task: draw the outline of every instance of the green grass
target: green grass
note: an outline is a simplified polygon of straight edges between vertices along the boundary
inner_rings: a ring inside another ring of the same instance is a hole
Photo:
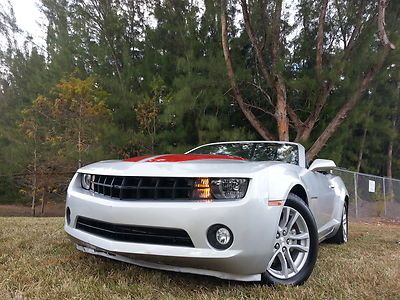
[[[242,283],[221,280],[209,277],[152,270],[81,253],[75,249],[63,231],[63,218],[0,218],[0,299],[161,299],[180,299],[184,298],[197,299],[400,299],[400,225],[352,223],[350,227],[350,242],[343,246],[322,244],[315,270],[306,284],[300,287],[281,287],[272,288],[255,283]]]

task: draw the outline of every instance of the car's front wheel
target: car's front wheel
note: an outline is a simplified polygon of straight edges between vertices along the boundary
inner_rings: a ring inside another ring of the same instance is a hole
[[[317,259],[318,247],[318,233],[314,218],[310,210],[301,198],[293,194],[289,194],[282,211],[277,230],[274,246],[273,255],[268,264],[267,269],[262,275],[262,281],[270,285],[282,284],[287,285],[299,285],[305,282],[311,274]]]

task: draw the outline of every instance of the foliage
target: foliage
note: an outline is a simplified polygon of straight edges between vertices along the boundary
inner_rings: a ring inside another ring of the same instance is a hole
[[[30,191],[35,202],[36,193],[41,193],[43,198],[46,194],[62,194],[66,187],[69,177],[76,167],[80,167],[84,163],[94,160],[102,146],[102,138],[104,130],[104,125],[110,121],[111,114],[105,103],[107,93],[100,89],[93,78],[83,80],[71,77],[60,82],[53,91],[54,97],[39,96],[33,101],[31,106],[22,110],[22,119],[19,124],[20,130],[25,136],[29,146],[32,150],[31,159],[26,168],[27,176],[22,178],[21,192],[26,194]]]
[[[39,0],[39,6],[44,15],[47,36],[43,46],[30,38],[18,28],[11,6],[6,4],[0,6],[0,188],[0,202],[10,201],[22,189],[27,197],[36,191],[40,197],[62,200],[67,179],[78,166],[100,159],[121,158],[150,153],[181,153],[201,143],[224,140],[258,140],[263,138],[243,114],[243,110],[235,99],[228,77],[222,48],[221,1],[153,0]],[[281,77],[286,87],[287,101],[304,124],[316,106],[323,82],[334,83],[308,138],[305,133],[300,139],[308,149],[321,134],[356,89],[357,85],[381,56],[376,21],[376,1],[356,1],[342,0],[328,1],[323,37],[322,70],[317,72],[316,40],[322,1],[303,0],[284,3],[278,28],[274,20],[275,7],[280,1],[252,1],[247,1],[251,22],[268,67]],[[362,152],[361,171],[384,175],[389,174],[387,154],[391,144],[393,151],[392,165],[393,177],[400,177],[400,168],[398,131],[399,75],[399,29],[397,25],[400,8],[398,1],[390,1],[386,14],[386,31],[396,49],[389,53],[382,66],[353,110],[346,115],[345,120],[321,151],[319,156],[334,158],[341,167],[356,169]],[[240,5],[242,1],[232,0],[227,4],[228,37],[237,84],[246,100],[245,107],[270,131],[276,131],[276,113],[273,108],[276,91],[265,82],[252,44],[247,34]],[[350,53],[344,49],[361,20],[362,31]],[[273,64],[273,36],[277,28],[280,34],[278,56]],[[289,138],[295,140],[299,127],[290,121]],[[367,128],[364,150],[360,151],[365,128]],[[32,190],[33,174],[37,174],[36,188]]]

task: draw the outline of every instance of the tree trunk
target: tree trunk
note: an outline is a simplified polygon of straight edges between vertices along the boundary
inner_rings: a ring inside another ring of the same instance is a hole
[[[78,168],[81,168],[82,164],[81,156],[82,146],[81,134],[82,126],[82,103],[80,103],[79,110],[79,118],[78,123],[79,121],[78,139]]]
[[[45,215],[44,214],[45,204],[45,189],[43,188],[41,200],[41,216]]]
[[[277,99],[275,117],[277,121],[278,131],[279,140],[282,141],[289,141],[289,125],[287,113],[286,94],[286,90],[285,85],[281,76],[280,77],[279,75],[276,83],[276,87]]]
[[[37,128],[35,125],[34,130],[34,135],[33,140],[34,140],[33,159],[33,169],[32,188],[32,203],[31,207],[32,213],[32,217],[36,216],[35,215],[36,198],[37,182],[37,143],[36,136]]]
[[[360,171],[361,165],[363,157],[364,150],[366,138],[368,129],[367,130],[367,126],[365,126],[363,132],[363,134],[360,147],[358,158],[356,170],[357,173],[361,172]]]
[[[35,217],[35,208],[36,202],[37,178],[37,154],[36,145],[35,146],[34,151],[33,170],[32,189],[32,201],[31,206],[32,216]],[[36,142],[34,143],[36,144]]]
[[[153,105],[152,103],[153,109],[152,125],[151,140],[151,150],[153,155],[154,155],[155,147],[156,128],[156,103],[154,97],[153,100]]]
[[[365,116],[364,122],[363,133],[361,141],[360,147],[357,164],[356,171],[357,173],[361,171],[360,170],[362,162],[365,146],[366,138],[368,130],[368,124],[370,113],[373,103],[374,102],[371,102],[368,107],[368,109]]]
[[[281,22],[282,0],[277,0],[275,3],[275,9],[273,25],[272,42],[272,61],[271,72],[269,70],[263,54],[251,24],[250,17],[246,0],[242,0],[241,3],[244,20],[246,31],[253,48],[254,48],[261,72],[267,84],[274,88],[276,96],[275,113],[274,115],[277,123],[278,135],[279,140],[284,141],[289,141],[289,124],[286,99],[286,88],[284,79],[278,66],[279,62],[279,54],[280,46],[279,42]],[[272,71],[273,76],[270,76]]]
[[[394,198],[394,194],[392,176],[392,170],[393,150],[393,140],[390,140],[387,151],[387,175],[388,185],[386,190],[387,194],[386,198],[388,201],[392,201]]]
[[[281,70],[279,66],[280,56],[280,47],[281,25],[282,4],[283,0],[275,0],[275,9],[272,22],[272,29],[271,52],[271,58],[272,62],[271,71],[275,80],[274,85],[276,96],[275,119],[276,117],[278,132],[278,136],[280,141],[289,141],[289,123],[287,111],[287,102],[286,87],[284,78],[283,78]]]
[[[392,122],[392,128],[395,134],[391,136],[388,146],[387,153],[387,158],[386,175],[388,178],[389,182],[387,191],[388,195],[387,199],[390,201],[394,199],[393,180],[392,182],[393,173],[392,169],[393,155],[393,146],[397,136],[397,120],[399,111],[400,91],[400,79],[398,76],[397,88],[395,97],[397,101]]]

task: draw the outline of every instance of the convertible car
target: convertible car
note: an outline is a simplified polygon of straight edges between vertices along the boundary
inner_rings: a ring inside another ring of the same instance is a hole
[[[316,262],[319,242],[328,239],[336,243],[346,243],[348,236],[347,212],[349,197],[342,180],[330,172],[336,166],[332,160],[317,159],[307,167],[304,146],[288,142],[240,141],[206,144],[179,155],[140,156],[124,160],[102,161],[80,168],[69,185],[66,204],[65,230],[81,251],[146,267],[213,276],[225,279],[244,281],[260,281],[270,285],[279,284],[300,285],[311,275]]]

